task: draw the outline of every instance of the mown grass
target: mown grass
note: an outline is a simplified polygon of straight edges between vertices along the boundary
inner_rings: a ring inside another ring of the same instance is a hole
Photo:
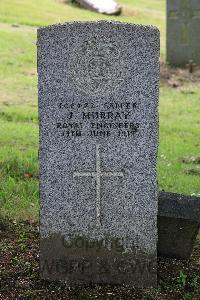
[[[96,13],[85,10],[70,4],[66,5],[66,3],[71,1],[59,0],[42,0],[44,1],[36,0],[32,1],[28,0],[2,0],[0,10],[0,22],[12,23],[33,26],[43,26],[54,23],[69,21],[85,20],[108,19],[117,19],[122,21],[139,22],[151,24],[160,24],[160,28],[163,26],[162,21],[165,16],[165,0],[153,0],[149,1],[145,0],[136,0],[133,4],[132,0],[121,0],[117,1],[123,6],[123,14],[120,16],[112,16],[100,15]]]
[[[121,0],[117,1],[123,6],[123,14],[120,16],[111,16],[101,15],[94,12],[90,12],[70,4],[66,5],[67,0],[36,0],[32,1],[28,0],[1,0],[0,9],[0,22],[11,24],[15,24],[33,26],[37,27],[49,25],[50,24],[70,21],[87,20],[97,20],[101,19],[108,20],[115,20],[133,23],[144,24],[149,24],[157,26],[161,32],[161,53],[163,57],[165,53],[165,0],[153,0],[149,1],[145,0],[138,0],[133,2],[132,0]]]
[[[1,136],[0,143],[0,179],[1,183],[0,188],[0,197],[1,213],[7,215],[20,218],[37,219],[38,215],[38,200],[39,196],[38,187],[38,160],[37,156],[38,138],[38,126],[32,122],[23,122],[22,120],[14,121],[0,120],[0,132]]]
[[[7,26],[0,26],[0,84],[0,104],[4,104],[11,105],[15,103],[24,105],[26,103],[32,104],[36,104],[37,92],[36,85],[37,87],[37,83],[36,54],[36,37],[34,31],[20,30],[18,28]]]
[[[157,25],[161,31],[161,54],[163,60],[165,53],[165,0],[159,0],[125,0],[119,1],[124,7],[124,14],[119,17],[110,17],[100,15],[66,4],[62,1],[50,0],[1,0],[0,7],[0,108],[0,200],[2,213],[14,217],[38,219],[38,159],[37,154],[38,150],[37,99],[36,45],[36,26],[42,26],[58,22],[78,20],[116,19],[123,21]],[[158,166],[159,190],[169,191],[190,194],[200,194],[200,176],[187,174],[188,169],[198,169],[198,165],[190,164],[185,164],[180,160],[184,156],[198,156],[200,152],[200,127],[199,115],[200,87],[192,83],[184,83],[184,90],[180,88],[174,89],[165,85],[161,85],[160,102],[160,140]]]
[[[160,140],[158,164],[159,184],[159,189],[180,193],[200,195],[200,174],[196,176],[187,174],[188,169],[196,168],[198,171],[198,166],[196,166],[192,163],[186,164],[181,161],[183,157],[200,156],[200,121],[199,117],[200,113],[200,107],[199,102],[200,98],[200,94],[199,90],[194,88],[194,94],[187,94],[183,93],[183,90],[176,90],[166,87],[162,87],[160,95]]]

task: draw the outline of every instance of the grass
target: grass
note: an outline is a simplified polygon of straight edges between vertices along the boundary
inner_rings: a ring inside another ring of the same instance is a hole
[[[66,4],[64,0],[36,0],[32,1],[28,0],[1,0],[0,9],[0,22],[11,24],[16,24],[36,27],[49,25],[50,24],[70,21],[85,20],[95,20],[100,19],[113,20],[113,19],[127,22],[145,24],[151,24],[157,26],[161,32],[161,45],[162,43],[161,52],[164,57],[165,41],[165,0],[153,0],[149,1],[145,0],[140,0],[134,1],[134,6],[132,0],[125,0],[117,1],[124,7],[123,15],[118,17],[100,15],[94,12],[90,12],[86,10]]]
[[[0,123],[1,133],[0,169],[0,178],[1,182],[0,193],[0,197],[1,213],[7,215],[24,219],[37,219],[38,215],[38,200],[39,196],[38,187],[38,161],[37,157],[38,137],[38,126],[31,121],[31,122],[19,120],[19,121],[7,121],[2,120]]]
[[[199,156],[200,150],[200,142],[198,138],[200,131],[200,122],[199,118],[200,112],[200,108],[199,104],[200,94],[198,90],[193,94],[185,95],[179,90],[174,90],[164,87],[161,88],[160,101],[160,141],[158,165],[159,183],[159,189],[162,190],[188,194],[200,194],[200,176],[190,175],[186,174],[187,169],[192,168],[195,164],[185,164],[181,162],[181,158],[188,156]]]
[[[38,146],[37,105],[37,82],[36,59],[36,27],[64,21],[81,20],[114,19],[122,21],[146,24],[152,24],[158,26],[161,32],[161,58],[165,58],[165,0],[123,0],[119,1],[124,7],[124,15],[117,17],[109,17],[68,5],[60,0],[1,0],[0,7],[0,137],[0,198],[1,212],[12,217],[27,219],[38,219],[38,160],[37,156]],[[184,88],[192,91],[192,93],[186,93],[180,88],[174,89],[166,85],[161,85],[160,102],[160,140],[158,166],[159,190],[171,191],[180,193],[200,195],[200,178],[198,174],[194,175],[188,173],[188,169],[198,169],[198,165],[191,164],[184,164],[180,158],[184,156],[198,156],[200,152],[200,125],[199,117],[200,109],[199,105],[200,95],[200,89],[199,85],[184,83]]]
[[[150,24],[151,19],[153,24],[159,24],[162,28],[162,20],[165,14],[164,10],[165,6],[165,0],[153,0],[149,1],[145,0],[140,0],[134,1],[134,7],[131,0],[125,0],[117,1],[124,7],[122,16],[118,17],[100,15],[94,12],[90,12],[86,10],[75,7],[71,5],[65,5],[67,1],[57,0],[42,0],[44,1],[37,0],[33,1],[21,0],[2,0],[1,3],[0,22],[10,23],[8,24],[15,23],[24,25],[35,26],[44,26],[49,24],[54,23],[77,20],[85,20],[108,19],[118,19],[122,21],[127,21],[132,22],[134,18],[138,23],[142,19],[142,23],[146,23]]]

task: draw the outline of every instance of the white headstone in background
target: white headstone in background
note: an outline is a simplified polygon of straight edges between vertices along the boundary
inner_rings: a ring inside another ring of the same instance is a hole
[[[105,14],[112,15],[116,15],[121,13],[121,8],[115,1],[111,0],[75,0],[75,2],[79,3],[81,6],[94,11]]]

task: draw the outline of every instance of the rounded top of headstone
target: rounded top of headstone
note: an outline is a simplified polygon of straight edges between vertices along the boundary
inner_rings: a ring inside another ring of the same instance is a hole
[[[49,54],[49,57],[53,57],[51,52],[52,47],[56,47],[56,53],[62,53],[62,57],[70,50],[70,57],[69,53],[62,62],[65,65],[66,77],[73,87],[74,91],[84,96],[98,97],[100,95],[103,97],[119,92],[121,88],[125,83],[128,77],[128,73],[131,74],[136,73],[135,69],[130,70],[130,66],[129,62],[132,52],[136,54],[133,58],[136,66],[138,57],[142,58],[143,63],[151,51],[151,59],[159,50],[159,32],[157,28],[152,26],[141,25],[112,21],[90,21],[88,22],[69,22],[62,24],[57,24],[39,29],[38,34],[38,46],[45,45],[46,50]],[[140,55],[140,49],[145,49],[145,54]],[[137,51],[132,50],[137,46]],[[124,50],[122,50],[122,43]]]
[[[160,33],[159,29],[155,26],[154,25],[150,25],[136,24],[118,21],[99,20],[97,21],[76,21],[61,23],[54,24],[47,26],[38,28],[38,32],[44,31],[51,30],[55,28],[68,27],[77,27],[75,28],[85,27],[100,26],[104,27],[112,26],[116,27],[116,26],[133,28],[136,29],[148,30],[156,32],[159,34]]]

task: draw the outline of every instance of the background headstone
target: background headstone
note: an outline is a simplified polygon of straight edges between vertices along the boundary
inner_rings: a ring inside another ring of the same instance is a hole
[[[156,285],[157,227],[157,179],[156,168],[158,137],[159,49],[159,32],[155,27],[104,21],[100,22],[77,22],[51,26],[38,30],[39,115],[40,131],[40,181],[41,217],[40,221],[41,243],[40,267],[43,278],[64,280],[71,284],[105,283],[109,284],[125,284],[143,287]]]
[[[197,64],[200,64],[200,32],[200,0],[167,0],[167,62],[172,65],[179,66],[184,65],[192,61]]]
[[[102,1],[96,0],[74,0],[73,2],[77,3],[82,7],[90,10],[95,11],[99,13],[111,15],[119,15],[121,12],[121,7],[113,0],[100,0]]]

